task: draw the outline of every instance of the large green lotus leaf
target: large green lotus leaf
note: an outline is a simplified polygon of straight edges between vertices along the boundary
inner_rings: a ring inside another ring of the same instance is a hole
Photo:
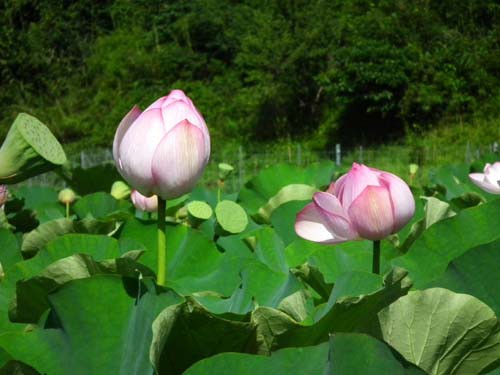
[[[23,253],[28,256],[33,256],[41,249],[51,241],[59,237],[69,233],[107,234],[114,232],[118,224],[116,222],[107,220],[103,221],[90,218],[86,218],[79,221],[75,221],[66,218],[62,218],[43,223],[34,230],[24,235],[21,249]]]
[[[118,180],[122,180],[122,178],[119,174],[114,164],[108,163],[104,163],[99,165],[88,168],[84,168],[78,167],[71,170],[70,177],[67,181],[71,188],[79,194],[83,196],[84,195],[94,193],[99,191],[110,192],[113,183]]]
[[[298,267],[297,274],[319,294],[325,300],[329,298],[331,291],[331,284],[336,283],[338,278],[353,271],[365,272],[371,270],[372,254],[373,256],[372,243],[369,241],[358,241],[348,242],[333,246],[328,246],[308,241],[301,239],[297,239],[285,248],[285,256],[289,267]],[[387,262],[382,259],[383,268],[386,268]]]
[[[40,375],[40,373],[31,367],[21,362],[12,360],[12,361],[7,362],[2,366],[1,362],[0,364],[0,375]]]
[[[321,245],[322,249],[315,252],[311,259],[310,263],[317,266],[324,276],[327,283],[334,283],[342,273],[352,271],[371,271],[373,254],[373,245],[371,241],[351,241],[333,246],[329,246]],[[384,260],[382,256],[381,263],[382,269],[384,269]]]
[[[318,268],[307,263],[302,265],[291,270],[306,286],[311,295],[315,299],[320,303],[328,300],[330,295],[333,288],[333,284],[325,281],[324,275],[320,272]]]
[[[429,174],[430,183],[436,187],[432,187],[437,190],[444,199],[448,201],[468,193],[472,191],[476,193],[483,193],[480,189],[471,183],[469,181],[468,175],[471,167],[467,164],[458,164],[456,165],[445,165],[431,171]]]
[[[303,288],[295,275],[291,272],[286,260],[283,241],[271,227],[264,226],[253,233],[252,239],[254,244],[253,249],[254,258],[244,263],[241,272],[243,288],[247,288],[249,294],[253,296],[258,304],[262,306],[277,307],[281,300],[287,296],[300,290]]]
[[[153,337],[150,354],[152,363],[157,372],[162,375],[179,374],[199,360],[224,352],[253,352],[255,348],[255,328],[251,323],[235,321],[224,319],[208,312],[194,301],[190,300],[184,303],[168,307],[160,313],[153,323]]]
[[[253,305],[243,302],[252,297],[261,305],[276,307],[282,299],[303,287],[284,263],[283,245],[280,239],[271,228],[261,228],[253,232],[255,247],[253,254],[243,240],[235,236],[220,237],[218,246],[225,247],[224,252],[219,251],[213,242],[199,231],[182,225],[167,226],[167,255],[168,261],[167,284],[181,294],[185,295],[206,291],[216,292],[209,294],[208,301],[205,293],[200,296],[200,303],[207,303],[206,308],[212,308],[219,313],[222,306],[232,306],[223,300],[232,296],[244,296],[242,305],[234,310],[240,312],[243,307],[249,308]],[[148,251],[140,261],[156,270],[156,223],[137,220],[128,220],[120,235],[120,241],[131,238],[141,242]],[[213,298],[221,297],[220,303]],[[244,292],[239,291],[242,287]],[[219,307],[214,307],[214,303]]]
[[[500,316],[500,272],[497,271],[500,264],[500,239],[499,239],[488,244],[482,245],[469,250],[449,264],[445,273],[435,280],[430,283],[427,287],[440,287],[448,289],[458,293],[463,293],[473,295],[491,307],[497,316]]]
[[[21,255],[20,246],[15,235],[7,229],[0,228],[0,263],[3,269],[6,269],[15,263],[23,259]]]
[[[364,334],[344,333],[338,333],[331,336],[330,341],[314,346],[282,349],[272,353],[268,356],[254,355],[239,353],[222,353],[198,362],[186,371],[184,375],[206,375],[213,374],[222,375],[287,374],[323,375],[328,374],[336,375],[355,374],[393,375],[404,374],[425,374],[419,369],[412,366],[396,357],[387,345],[370,336]]]
[[[284,298],[302,289],[303,285],[298,280],[296,276],[290,272],[285,273],[271,270],[265,265],[257,261],[250,261],[241,271],[242,282],[243,288],[247,288],[247,292],[254,297],[257,303],[262,306],[277,307]]]
[[[104,192],[98,192],[86,196],[76,202],[72,209],[80,218],[84,218],[88,216],[98,219],[103,219],[109,217],[114,217],[118,215],[119,218],[123,219],[131,216],[130,211],[132,205],[129,201],[121,200],[117,200],[109,194]]]
[[[421,236],[424,231],[432,225],[441,220],[455,216],[456,214],[451,208],[449,203],[445,202],[433,197],[423,197],[418,201],[424,200],[426,201],[425,205],[423,218],[413,224],[409,233],[404,242],[399,246],[399,250],[405,254],[417,238]]]
[[[306,169],[296,166],[285,164],[277,164],[263,170],[255,177],[245,184],[245,187],[240,191],[239,196],[240,202],[252,216],[256,215],[261,207],[268,207],[270,200],[278,194],[283,187],[292,184],[304,184],[319,188],[326,186],[330,183],[336,166],[330,161],[325,161],[317,164],[311,165]]]
[[[0,290],[0,327],[8,325],[7,316],[7,309],[12,300],[15,296],[16,288],[16,284],[19,280],[32,278],[55,261],[68,257],[77,252],[91,255],[97,260],[117,258],[120,254],[117,241],[110,237],[102,235],[74,234],[68,234],[56,238],[50,242],[34,257],[28,260],[20,261],[9,267],[5,268],[5,278],[2,282]]]
[[[142,252],[130,252],[117,259],[106,260],[99,262],[95,260],[90,256],[86,254],[75,254],[66,258],[61,259],[51,264],[40,272],[36,276],[26,280],[21,280],[16,283],[16,296],[9,310],[9,314],[10,320],[14,322],[33,323],[37,323],[44,311],[49,308],[47,295],[67,283],[73,280],[87,278],[99,274],[118,274],[129,277],[148,277],[153,278],[154,274],[150,269],[136,262]]]
[[[326,342],[316,346],[283,349],[272,353],[271,356],[255,355],[240,353],[222,353],[202,360],[196,363],[183,373],[186,375],[234,375],[277,374],[292,374],[323,375],[328,367],[329,344]]]
[[[258,217],[265,222],[269,222],[276,209],[285,204],[289,202],[298,201],[311,201],[313,194],[319,190],[316,187],[304,184],[290,184],[280,189],[277,194],[270,198],[264,206],[260,207],[258,213]]]
[[[277,272],[286,273],[288,272],[288,268],[284,251],[284,244],[282,240],[272,228],[268,227],[264,227],[255,233],[255,245],[254,252],[257,259],[272,270]]]
[[[24,200],[24,208],[34,211],[36,217],[41,223],[59,218],[64,217],[65,213],[64,207],[58,200],[58,192],[50,187],[34,186],[23,186],[13,192],[16,198]]]
[[[253,253],[244,241],[236,236],[220,237],[217,243],[224,251],[222,261],[224,268],[238,272],[238,282],[232,285],[233,289],[231,293],[225,296],[212,293],[197,294],[196,299],[210,311],[222,314],[227,307],[226,312],[244,314],[252,310],[255,303],[262,306],[277,307],[284,298],[304,288],[295,275],[291,272],[286,264],[283,249],[283,244],[279,236],[269,227],[264,227],[254,232],[252,237]]]
[[[201,291],[213,291],[229,297],[232,294],[236,286],[240,284],[239,268],[234,267],[233,259],[225,256],[220,252],[212,241],[199,231],[182,225],[167,225],[166,231],[168,268],[167,273],[167,284],[181,294],[186,295]],[[120,241],[131,238],[140,243],[147,249],[140,262],[155,270],[157,265],[156,223],[133,219],[126,222],[120,234]]]
[[[134,293],[124,286],[132,284],[119,277],[112,275],[99,275],[90,278],[72,281],[48,296],[51,309],[33,330],[22,332],[10,332],[0,335],[0,346],[13,358],[34,367],[41,373],[56,375],[120,374],[127,375],[153,373],[149,359],[149,349],[152,339],[152,322],[164,308],[181,301],[181,297],[170,291],[159,293],[151,283],[140,283],[136,280],[129,279],[136,287]]]
[[[282,311],[293,318],[296,321],[300,322],[304,322],[310,316],[313,311],[315,307],[314,302],[310,297],[310,293],[304,290],[300,290],[282,299],[277,307],[278,310]]]
[[[293,201],[283,204],[273,211],[271,218],[271,223],[277,232],[281,237],[285,243],[287,245],[299,239],[298,235],[295,232],[295,222],[297,213],[307,204],[311,202],[310,200],[306,201]]]
[[[30,259],[24,261],[17,264],[16,267],[21,273],[23,278],[28,278],[33,276],[50,264],[55,261],[69,256],[76,253],[81,253],[91,255],[94,259],[99,260],[114,258],[119,256],[120,252],[117,240],[109,236],[93,234],[83,234],[69,233],[56,238],[47,243],[42,250],[38,252],[36,256]]]
[[[420,288],[443,274],[449,262],[461,255],[469,249],[482,244],[488,243],[500,237],[500,200],[494,200],[487,203],[460,211],[456,216],[437,222],[426,230],[413,244],[406,255],[392,260],[393,265],[408,269],[416,287]]]
[[[493,310],[476,298],[465,294],[458,294],[448,290],[439,288],[435,288],[422,291],[411,292],[381,311],[379,315],[381,334],[385,341],[403,355],[406,360],[417,365],[430,374],[478,374],[493,364],[500,365],[500,324]]]
[[[193,293],[191,297],[195,300],[209,312],[223,316],[229,316],[234,317],[234,315],[238,315],[242,316],[252,311],[255,307],[255,303],[254,299],[247,289],[241,285],[235,289],[235,290],[231,296],[227,297],[217,293],[209,291]]]
[[[287,264],[291,267],[296,267],[301,265],[306,262],[309,258],[315,254],[320,251],[329,251],[329,247],[321,244],[299,238],[287,245],[284,251]]]
[[[402,296],[406,294],[411,286],[411,282],[407,277],[406,270],[396,269],[387,274],[378,290],[369,294],[353,297],[346,297],[338,298],[333,306],[318,321],[301,324],[284,312],[269,307],[260,307],[253,312],[252,319],[257,328],[258,353],[263,354],[268,354],[272,351],[285,347],[314,345],[328,340],[328,336],[333,332],[371,332],[378,312]]]
[[[354,297],[366,295],[376,292],[383,284],[383,280],[382,276],[367,272],[353,271],[351,272],[347,272],[340,275],[335,283],[328,300],[325,304],[318,306],[314,314],[313,319],[315,321],[319,321],[334,305],[341,297]]]

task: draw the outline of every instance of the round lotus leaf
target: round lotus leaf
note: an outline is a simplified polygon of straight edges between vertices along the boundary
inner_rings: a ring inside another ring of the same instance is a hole
[[[227,200],[223,200],[216,205],[215,211],[216,217],[219,225],[226,231],[233,234],[240,233],[247,227],[248,223],[248,219],[247,215],[245,211],[240,205],[235,202]]]
[[[212,216],[213,212],[212,208],[206,202],[200,201],[191,201],[187,206],[188,213],[196,219],[205,220],[209,219]]]
[[[225,163],[219,163],[218,166],[219,173],[219,177],[221,180],[225,180],[234,170],[234,167],[229,164]]]
[[[63,149],[61,145],[47,127],[37,119],[25,113],[21,113],[17,117],[10,129],[0,149],[0,183],[7,183],[11,184],[20,182],[26,179],[46,172],[64,164],[67,160]]]

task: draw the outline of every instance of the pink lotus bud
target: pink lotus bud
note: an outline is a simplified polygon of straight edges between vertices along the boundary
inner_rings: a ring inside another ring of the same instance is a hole
[[[475,173],[469,174],[469,177],[472,182],[483,190],[492,194],[500,194],[500,162],[496,162],[492,165],[487,163],[484,169],[484,173]]]
[[[315,194],[311,203],[298,213],[295,225],[295,231],[302,238],[316,242],[331,244],[343,242],[362,238],[372,240],[379,240],[400,230],[413,216],[415,209],[415,202],[412,194],[407,184],[400,178],[390,173],[378,170],[354,163],[350,171],[331,184],[327,192],[319,192]]]
[[[131,199],[133,203],[136,208],[142,211],[149,212],[154,212],[157,210],[158,204],[158,199],[156,195],[154,195],[150,197],[146,197],[141,194],[138,191],[134,190],[131,193]]]
[[[170,199],[178,197],[192,190],[200,177],[208,161],[210,153],[210,137],[205,121],[192,102],[181,90],[172,90],[168,96],[160,98],[152,104],[143,112],[136,106],[123,118],[116,132],[113,145],[113,154],[115,162],[120,173],[131,186],[146,196],[156,194],[165,199]]]
[[[0,208],[2,208],[5,203],[6,202],[8,198],[8,194],[7,185],[0,185]]]

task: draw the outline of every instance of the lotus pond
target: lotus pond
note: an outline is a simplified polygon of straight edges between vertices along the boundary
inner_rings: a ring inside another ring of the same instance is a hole
[[[78,197],[66,206],[58,200],[59,192],[47,186],[9,185],[9,197],[0,213],[0,374],[187,374],[191,375],[214,374],[500,374],[500,200],[469,182],[470,165],[444,166],[433,171],[428,186],[411,186],[416,204],[415,215],[403,229],[381,241],[380,275],[372,273],[372,241],[358,240],[327,246],[299,238],[293,229],[297,213],[310,203],[312,195],[347,171],[328,160],[306,168],[278,164],[262,171],[237,193],[226,193],[220,180],[218,190],[199,188],[166,203],[167,268],[165,285],[157,285],[157,214],[137,211],[126,194],[111,193],[114,182],[121,179],[114,165],[105,164],[88,169],[65,167],[60,176]]]

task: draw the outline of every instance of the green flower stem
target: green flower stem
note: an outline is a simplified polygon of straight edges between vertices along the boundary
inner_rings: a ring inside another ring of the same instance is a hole
[[[70,219],[69,218],[70,210],[70,203],[68,202],[66,202],[66,218]]]
[[[165,225],[166,205],[166,201],[159,197],[158,198],[158,257],[158,261],[157,284],[159,285],[166,286],[167,266],[167,257],[166,240]]]
[[[373,241],[373,255],[372,272],[376,274],[380,274],[380,240],[375,240],[377,241]]]

